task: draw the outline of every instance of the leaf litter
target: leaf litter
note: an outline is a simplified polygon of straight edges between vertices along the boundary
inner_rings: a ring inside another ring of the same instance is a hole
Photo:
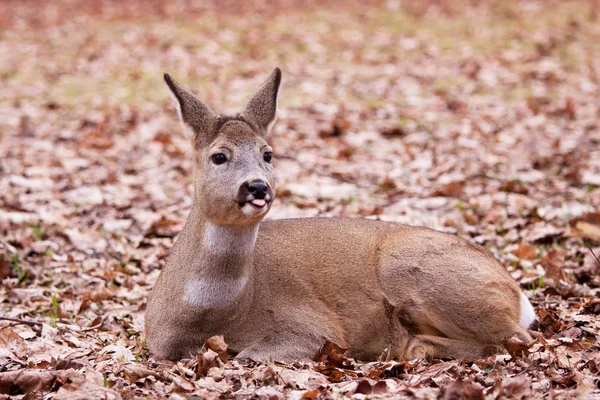
[[[88,2],[63,0],[42,4],[9,0],[0,3],[0,52],[2,56],[0,110],[0,392],[1,398],[269,398],[321,399],[345,396],[356,398],[474,399],[600,397],[600,305],[598,298],[600,279],[600,202],[599,57],[600,29],[589,2],[494,1],[378,2],[332,6],[290,1],[267,6],[260,2]],[[223,337],[211,338],[199,352],[177,363],[151,359],[143,339],[143,316],[147,296],[191,207],[191,154],[161,79],[163,71],[177,76],[217,110],[236,111],[273,66],[281,67],[285,75],[279,115],[271,140],[275,153],[278,199],[268,218],[316,216],[360,216],[425,226],[472,238],[501,260],[534,304],[538,320],[532,330],[535,340],[530,345],[511,338],[505,344],[508,352],[477,360],[388,360],[384,351],[379,361],[366,363],[346,358],[343,349],[328,343],[314,360],[299,360],[289,365],[232,361]]]

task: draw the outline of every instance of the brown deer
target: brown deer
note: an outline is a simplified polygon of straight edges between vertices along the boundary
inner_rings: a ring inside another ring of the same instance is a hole
[[[374,360],[385,350],[396,359],[429,358],[479,358],[502,350],[502,342],[515,334],[524,341],[532,340],[527,329],[536,317],[531,304],[502,265],[482,247],[453,235],[422,228],[365,219],[326,218],[287,219],[261,222],[270,209],[275,196],[271,149],[265,140],[275,119],[281,72],[277,68],[238,116],[219,116],[193,94],[165,74],[165,80],[175,98],[183,127],[192,139],[194,148],[194,203],[188,219],[149,298],[145,322],[148,347],[155,357],[175,360],[187,356],[203,345],[207,338],[220,334],[239,358],[285,361],[313,357],[328,340],[348,350],[348,355],[363,360]]]

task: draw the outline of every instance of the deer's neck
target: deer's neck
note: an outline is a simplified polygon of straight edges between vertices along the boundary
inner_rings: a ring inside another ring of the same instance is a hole
[[[179,240],[183,240],[185,248],[194,249],[190,267],[184,289],[184,297],[187,302],[197,307],[207,309],[220,309],[229,307],[240,301],[243,295],[249,294],[249,288],[252,279],[253,251],[259,228],[259,224],[242,227],[219,225],[204,220],[193,210]]]
[[[258,224],[250,226],[238,227],[223,225],[219,225],[209,222],[204,225],[203,240],[204,251],[212,257],[219,258],[228,258],[233,257],[242,258],[247,257],[252,253],[256,240],[259,226]]]

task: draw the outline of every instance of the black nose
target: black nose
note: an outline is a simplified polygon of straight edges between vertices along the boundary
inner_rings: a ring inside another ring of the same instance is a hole
[[[265,182],[259,180],[251,182],[248,186],[248,189],[251,194],[257,199],[264,199],[267,192],[268,187]]]

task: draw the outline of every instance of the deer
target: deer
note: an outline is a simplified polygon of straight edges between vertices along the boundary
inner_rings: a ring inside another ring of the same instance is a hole
[[[273,168],[273,150],[266,141],[276,117],[277,103],[282,74],[278,67],[249,101],[241,113],[231,116],[216,114],[194,94],[165,73],[164,78],[176,105],[181,125],[193,144],[193,204],[188,218],[149,296],[145,317],[146,342],[150,353],[157,359],[178,360],[194,354],[211,336],[222,335],[232,355],[241,360],[289,362],[298,359],[313,358],[327,342],[346,349],[346,356],[361,360],[377,360],[385,351],[390,359],[409,360],[420,358],[477,359],[504,351],[503,343],[514,336],[526,342],[533,341],[528,329],[537,317],[529,300],[502,264],[484,248],[456,235],[425,228],[363,218],[308,218],[264,220],[276,196]]]

